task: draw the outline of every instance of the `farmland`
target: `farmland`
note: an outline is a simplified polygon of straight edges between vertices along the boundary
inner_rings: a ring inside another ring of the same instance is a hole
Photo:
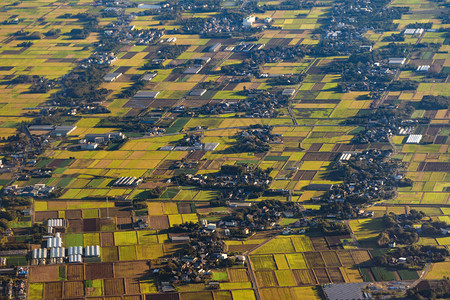
[[[0,5],[0,167],[2,255],[6,267],[29,266],[27,277],[10,276],[16,288],[23,279],[28,299],[122,298],[127,299],[250,299],[323,299],[325,285],[347,283],[438,280],[445,276],[449,260],[427,264],[425,273],[395,259],[383,263],[384,256],[408,245],[449,249],[450,239],[445,231],[450,223],[449,85],[448,6],[441,1],[413,0],[331,1],[190,1],[4,0]],[[33,257],[32,250],[45,249],[49,236],[61,237],[63,258]],[[69,247],[83,247],[83,255],[69,257]],[[399,220],[420,211],[421,219]],[[390,215],[397,225],[389,228],[385,215]],[[87,254],[86,246],[95,246],[95,253]]]

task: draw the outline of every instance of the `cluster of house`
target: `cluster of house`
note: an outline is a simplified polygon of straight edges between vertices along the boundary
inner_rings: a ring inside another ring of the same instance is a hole
[[[181,256],[172,258],[171,262],[177,266],[169,275],[167,279],[167,273],[165,279],[161,281],[160,291],[165,292],[171,292],[175,291],[174,285],[203,282],[210,279],[212,274],[212,270],[218,268],[225,260],[230,260],[238,264],[245,264],[245,256],[239,255],[231,257],[227,255],[227,246],[223,241],[214,239],[211,235],[212,230],[204,230],[203,233],[197,233],[196,237],[190,239],[190,249],[189,253]],[[162,269],[156,268],[151,272],[156,276],[160,276],[163,274]],[[218,283],[209,283],[206,285],[210,288],[218,287]]]
[[[79,141],[79,143],[78,147],[82,150],[94,150],[98,148],[100,144],[107,144],[111,142],[123,141],[127,137],[121,132],[109,132],[111,133],[97,134],[86,134],[84,138]]]
[[[80,67],[84,68],[88,68],[90,64],[106,65],[110,65],[114,63],[117,59],[117,56],[112,52],[104,52],[106,53],[99,52],[95,52],[95,53],[91,55],[92,56],[85,60],[81,63]]]
[[[251,142],[249,141],[254,141],[260,143],[280,144],[284,142],[282,140],[280,134],[273,134],[272,132],[272,128],[270,127],[265,127],[261,128],[252,128],[245,130],[242,131],[237,134],[238,138],[241,138],[242,141]]]
[[[250,213],[245,215],[243,219],[230,217],[225,220],[221,220],[215,223],[209,223],[203,218],[202,223],[203,230],[214,232],[219,228],[223,229],[223,234],[228,238],[233,238],[233,234],[237,232],[240,237],[247,236],[253,232],[268,230],[279,230],[283,229],[281,232],[282,235],[287,235],[295,233],[292,228],[299,228],[308,226],[309,222],[307,218],[300,218],[288,227],[284,228],[278,223],[281,218],[292,218],[299,217],[300,208],[296,207],[291,211],[279,211],[275,209],[270,209],[266,207],[263,207],[260,213]],[[304,228],[297,233],[305,233]]]
[[[26,285],[24,280],[19,280],[14,282],[13,280],[9,280],[6,285],[5,290],[5,296],[9,299],[26,299]],[[3,290],[3,285],[2,287],[1,285],[0,290]]]
[[[136,45],[148,45],[157,40],[164,35],[164,31],[156,29],[147,29],[145,30],[133,30],[132,35],[133,33],[133,37],[137,38],[136,43]]]
[[[281,108],[285,106],[287,102],[285,98],[273,96],[269,95],[263,95],[264,99],[258,100],[254,97],[250,97],[245,99],[238,102],[225,101],[220,103],[204,105],[199,109],[201,114],[215,115],[218,114],[241,113],[245,113],[245,117],[252,118],[270,118],[274,117],[278,114],[277,109]]]
[[[196,23],[190,22],[184,25],[183,29],[187,32],[193,32],[202,34],[221,33],[225,33],[238,32],[244,29],[243,23],[236,19],[231,18],[226,15],[219,15],[211,17],[203,22]]]
[[[29,197],[44,198],[49,196],[51,192],[55,191],[55,187],[44,185],[46,184],[34,184],[36,185],[24,186],[24,187],[16,185],[12,185],[5,188],[4,187],[3,194],[6,196],[14,196]]]
[[[116,180],[113,184],[113,186],[136,186],[140,184],[143,180],[143,178],[131,177],[120,177],[120,178]]]
[[[415,129],[415,122],[408,120],[403,120],[398,116],[382,116],[378,115],[374,118],[369,120],[366,125],[366,130],[362,131],[356,135],[355,134],[354,141],[357,143],[361,143],[388,142],[390,137],[394,135],[410,135]]]
[[[82,247],[83,246],[75,246],[67,248],[67,254],[65,247],[61,244],[63,244],[62,239],[59,232],[56,232],[54,236],[46,236],[47,242],[47,247],[45,248],[33,249],[31,255],[31,264],[34,265],[42,264],[40,265],[49,264],[61,264],[66,262],[73,263],[82,263],[83,257],[88,258],[96,257],[100,257],[100,246],[98,245]]]
[[[189,174],[185,175],[189,183],[201,186],[208,187],[206,186],[221,188],[234,188],[240,185],[257,186],[263,186],[267,185],[271,182],[266,175],[266,173],[260,173],[256,174],[250,173],[246,173],[242,175],[220,175],[216,176],[209,174],[195,174],[197,175]]]
[[[398,181],[403,179],[403,175],[399,173],[399,167],[396,163],[392,163],[388,158],[392,152],[388,151],[383,151],[372,149],[357,153],[351,153],[347,160],[343,159],[338,162],[339,165],[354,163],[358,163],[358,170],[353,169],[344,181],[344,184],[333,185],[328,194],[328,202],[344,202],[350,197],[360,197],[364,198],[368,201],[378,199],[385,190],[390,190]]]

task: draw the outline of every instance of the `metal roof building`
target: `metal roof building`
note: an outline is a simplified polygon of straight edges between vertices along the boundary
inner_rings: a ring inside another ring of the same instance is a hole
[[[194,89],[188,94],[191,96],[202,96],[206,93],[207,89]]]
[[[52,237],[47,240],[47,248],[58,248],[62,247],[62,239],[59,237]]]
[[[108,73],[110,74],[106,74],[103,78],[103,80],[107,82],[111,82],[115,80],[121,76],[123,74],[121,73]]]
[[[416,134],[412,134],[411,136],[410,134],[406,142],[408,144],[418,144],[422,138],[422,135]]]
[[[82,256],[78,254],[74,254],[76,255],[69,255],[69,263],[81,263],[82,261]]]
[[[32,259],[46,259],[47,257],[47,249],[45,248],[42,248],[38,249],[33,249],[32,252]]]
[[[156,78],[157,73],[148,73],[144,75],[142,79],[142,80],[147,81],[151,81],[155,76]]]
[[[71,255],[83,255],[83,247],[81,246],[72,246],[74,247],[69,247],[68,249],[68,253],[69,257]]]
[[[133,98],[135,99],[139,99],[148,98],[152,99],[156,98],[159,93],[160,92],[154,91],[139,91],[139,92],[135,94]]]
[[[406,58],[389,58],[389,64],[400,65],[401,65],[405,64],[406,60]]]
[[[333,284],[324,285],[323,289],[328,300],[338,300],[349,299],[358,300],[369,299],[370,295],[366,293],[363,293],[362,289],[367,286],[367,283],[361,282],[359,283]]]
[[[51,248],[50,251],[50,258],[64,258],[65,256],[65,248],[63,247],[60,247],[56,248]]]
[[[100,246],[98,245],[94,245],[96,246],[86,246],[85,248],[85,252],[84,256],[87,257],[99,257],[100,255]]]

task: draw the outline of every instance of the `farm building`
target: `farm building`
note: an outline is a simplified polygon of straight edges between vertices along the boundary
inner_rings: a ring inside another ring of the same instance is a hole
[[[64,228],[66,225],[66,223],[64,219],[49,219],[47,222],[48,229],[48,233],[53,233],[53,229],[56,228]]]
[[[53,130],[53,131],[50,132],[50,136],[55,137],[63,137],[68,135],[74,131],[77,127],[78,126],[55,126]]]
[[[418,134],[411,134],[413,135],[409,135],[406,142],[408,144],[418,144],[422,138],[422,135]]]
[[[48,238],[47,243],[47,248],[61,248],[62,246],[62,240],[59,233],[56,233],[56,235],[57,236]]]
[[[193,89],[190,93],[189,95],[192,96],[202,96],[206,93],[207,89]]]
[[[121,75],[122,77],[122,73],[108,73],[110,74],[106,74],[103,78],[104,81],[107,82],[112,82],[119,78]]]
[[[406,58],[389,58],[389,59],[388,63],[392,65],[404,65],[406,61]]]
[[[420,67],[419,65],[416,71],[419,72],[428,72],[430,68],[430,65],[421,65]]]
[[[210,47],[209,52],[217,52],[220,48],[222,45],[221,43],[218,43],[214,44],[214,45]]]
[[[155,91],[139,91],[134,95],[133,99],[146,99],[146,98],[150,99],[154,99],[158,96],[159,92]]]
[[[344,161],[346,161],[350,159],[352,155],[352,153],[347,152],[343,152],[339,160]]]
[[[282,95],[285,96],[293,96],[295,92],[295,89],[285,89],[282,91]]]
[[[187,74],[196,74],[200,72],[200,70],[204,67],[200,65],[196,65],[198,66],[189,67],[182,73]]]
[[[69,255],[69,263],[82,263],[82,256],[78,254],[74,254],[76,255]]]
[[[63,247],[58,247],[54,248],[51,248],[50,251],[50,258],[64,258],[65,256],[65,248]]]
[[[364,295],[363,290],[367,285],[367,283],[360,282],[360,283],[333,284],[324,285],[323,289],[328,300],[349,299],[367,299],[369,295]]]
[[[74,247],[69,247],[68,249],[68,253],[69,257],[71,255],[83,255],[83,247],[81,246],[72,246]]]
[[[194,150],[203,151],[214,151],[219,145],[219,143],[205,143],[203,144],[191,146],[164,146],[159,149],[161,151],[190,151]]]
[[[130,186],[135,185],[135,186],[142,182],[142,178],[130,177],[121,177],[115,181],[113,185],[116,186]]]
[[[87,257],[99,257],[100,255],[100,246],[98,245],[94,246],[87,246],[85,247],[85,251],[84,256]]]
[[[157,73],[149,73],[145,74],[142,78],[142,80],[146,81],[150,81],[154,78],[156,77]]]
[[[420,28],[416,29],[405,29],[404,34],[407,35],[411,35],[415,36],[420,35],[424,32],[424,29],[423,28]]]
[[[111,132],[113,133],[97,134],[86,134],[84,139],[88,142],[103,143],[108,142],[114,140],[122,140],[126,138],[126,137],[123,133],[119,132]]]
[[[332,190],[333,184],[310,184],[304,188],[307,190],[325,191],[327,191]]]
[[[243,18],[243,26],[246,27],[251,27],[254,22],[255,22],[256,18],[253,16],[246,16],[248,17]]]
[[[33,249],[32,252],[32,259],[46,259],[47,257],[47,249],[45,248],[42,248],[38,249]]]

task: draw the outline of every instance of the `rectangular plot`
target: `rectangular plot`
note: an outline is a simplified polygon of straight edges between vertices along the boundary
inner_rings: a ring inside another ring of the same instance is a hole
[[[83,280],[84,278],[84,265],[80,264],[72,264],[67,266],[67,280]]]
[[[291,271],[292,270],[276,270],[275,273],[279,286],[293,286],[297,285],[296,281]]]
[[[309,266],[313,268],[320,267],[325,267],[325,263],[320,253],[321,252],[306,252],[305,255],[306,260]]]
[[[84,295],[84,285],[83,281],[67,281],[65,282],[64,283],[64,297],[66,298],[79,297],[83,297]]]
[[[274,257],[278,270],[287,269],[289,269],[289,265],[284,254],[275,254]]]
[[[105,279],[104,282],[104,291],[105,295],[124,295],[125,291],[123,279],[115,278],[113,279]]]
[[[339,268],[328,268],[327,270],[331,281],[334,283],[344,283],[345,281],[341,273]]]
[[[306,269],[307,267],[305,259],[302,253],[297,253],[293,254],[286,254],[286,259],[291,269]]]
[[[128,294],[139,294],[140,292],[139,282],[138,280],[133,278],[128,278],[130,279],[125,279],[125,293]]]
[[[319,283],[320,284],[326,284],[330,283],[330,280],[327,273],[325,268],[315,268],[313,270],[316,276]]]
[[[86,280],[90,280],[108,278],[113,278],[113,267],[112,263],[96,263],[92,264],[86,264],[85,267],[85,278]]]
[[[350,251],[338,251],[337,254],[343,266],[352,266],[356,263],[355,262],[352,256]]]
[[[296,252],[301,252],[312,251],[314,250],[310,240],[307,236],[300,236],[296,237],[292,237],[291,239],[294,246]]]
[[[44,298],[49,299],[58,299],[62,298],[62,282],[50,282],[48,283],[44,283]]]
[[[139,278],[144,276],[148,270],[148,266],[144,263],[139,261],[135,261],[131,262],[120,262],[114,263],[114,269],[115,277],[118,278]]]
[[[312,245],[313,245],[315,250],[329,250],[326,240],[322,237],[315,237],[311,238]]]
[[[276,268],[275,260],[274,259],[272,255],[263,255],[259,256],[251,256],[251,260],[254,266],[255,270],[275,270]]]
[[[355,262],[355,264],[357,264],[361,266],[370,265],[372,265],[372,261],[368,252],[369,251],[362,250],[358,250],[356,251],[352,251],[351,253],[353,258]]]
[[[316,279],[311,269],[300,269],[298,270],[293,270],[293,272],[294,276],[298,283],[298,285],[316,285],[317,283]]]
[[[249,279],[248,274],[246,269],[228,269],[228,275],[231,282],[245,282],[249,281]]]
[[[278,285],[278,283],[274,272],[272,271],[259,271],[261,272],[256,272],[256,279],[259,285],[263,287],[273,287]]]
[[[327,267],[334,266],[341,266],[339,259],[336,253],[337,252],[332,251],[322,252],[322,256],[327,266]]]

